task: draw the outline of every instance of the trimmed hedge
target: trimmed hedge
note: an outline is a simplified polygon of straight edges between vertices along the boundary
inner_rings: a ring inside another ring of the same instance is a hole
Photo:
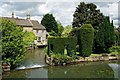
[[[70,56],[73,50],[74,51],[76,48],[77,41],[75,37],[69,38],[58,38],[60,37],[56,38],[51,38],[53,37],[49,38],[48,39],[48,54],[49,54],[51,50],[53,53],[57,53],[64,54],[64,50],[67,49],[67,53],[69,57]]]
[[[90,55],[92,52],[93,43],[94,37],[94,29],[91,24],[86,24],[82,25],[78,31],[78,34],[80,34],[78,38],[78,40],[81,40],[77,42],[81,42],[79,44],[79,50],[80,48],[79,52],[80,50],[80,55],[86,57],[86,56],[90,56]]]

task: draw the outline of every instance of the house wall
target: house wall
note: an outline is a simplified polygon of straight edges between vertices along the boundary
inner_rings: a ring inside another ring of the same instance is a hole
[[[37,37],[37,41],[36,42],[46,43],[47,42],[47,38],[46,37],[47,31],[45,30],[33,30],[34,33]]]
[[[23,31],[32,31],[34,29],[31,27],[23,27]]]

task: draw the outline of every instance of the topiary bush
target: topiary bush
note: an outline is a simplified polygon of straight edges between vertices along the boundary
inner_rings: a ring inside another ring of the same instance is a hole
[[[79,30],[78,34],[80,34],[78,38],[80,38],[77,40],[81,40],[79,42],[80,49],[79,47],[80,51],[79,49],[80,52],[80,55],[85,56],[83,57],[90,56],[92,52],[93,43],[94,37],[94,29],[91,24],[85,24],[81,26]]]
[[[58,37],[50,37],[52,38],[48,38],[48,52],[47,52],[49,55],[50,51],[51,51],[55,53],[65,54],[64,53],[65,48],[67,51],[67,55],[69,55],[70,56],[73,50],[74,52],[76,48],[77,41],[75,37],[68,38],[64,38],[60,37],[62,38]]]

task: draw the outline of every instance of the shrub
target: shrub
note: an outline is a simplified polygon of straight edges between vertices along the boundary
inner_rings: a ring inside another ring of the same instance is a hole
[[[15,23],[10,21],[10,20],[5,19],[1,19],[0,21],[1,25],[0,26],[0,30],[2,33],[2,38],[1,36],[2,40],[1,38],[2,44],[2,54],[1,52],[3,61],[8,63],[12,65],[11,66],[15,65],[23,60],[24,56],[24,52],[25,48],[24,49],[23,35],[23,31],[21,27],[16,26],[16,25]]]
[[[109,48],[109,51],[110,53],[115,52],[120,52],[120,46],[113,46]]]
[[[73,38],[62,38],[56,37],[58,38],[48,38],[48,53],[49,55],[50,51],[54,51],[52,52],[57,53],[64,54],[65,48],[67,50],[67,54],[70,56],[72,52],[73,49],[75,51],[76,46],[77,42],[76,38],[72,37]]]
[[[50,53],[50,57],[51,57],[53,61],[52,62],[56,65],[63,65],[63,63],[67,63],[66,64],[71,62],[77,59],[78,59],[80,58],[76,55],[74,54],[76,53],[72,52],[73,54],[70,56],[64,55],[66,54],[55,53],[51,51]]]
[[[23,40],[26,48],[27,47],[28,47],[33,44],[35,39],[37,39],[37,38],[33,32],[31,32],[25,31],[24,33]]]
[[[78,34],[80,34],[78,38],[79,38],[80,42],[79,40],[79,44],[80,48],[79,47],[80,51],[79,49],[80,52],[80,56],[81,55],[85,57],[86,56],[90,56],[90,55],[92,52],[93,43],[94,37],[94,29],[91,24],[84,24],[84,26],[83,24],[79,30]]]
[[[55,63],[55,65],[62,65],[64,63],[68,63],[73,60],[72,59],[72,58],[66,55],[57,53],[56,54],[52,52],[51,54],[51,58],[53,58],[53,63]]]

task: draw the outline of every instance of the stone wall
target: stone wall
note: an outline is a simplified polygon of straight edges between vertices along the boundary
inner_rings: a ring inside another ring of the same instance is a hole
[[[85,57],[79,57],[79,59],[77,60],[73,60],[69,63],[65,63],[68,64],[75,63],[84,62],[88,62],[101,61],[105,61],[116,60],[120,60],[120,55],[114,55],[116,56],[109,55],[105,55],[107,56],[99,56]],[[50,65],[54,66],[55,64],[53,62],[54,59],[50,57],[47,55],[46,54],[45,61],[48,65]],[[64,64],[64,63],[63,62],[63,64]]]

